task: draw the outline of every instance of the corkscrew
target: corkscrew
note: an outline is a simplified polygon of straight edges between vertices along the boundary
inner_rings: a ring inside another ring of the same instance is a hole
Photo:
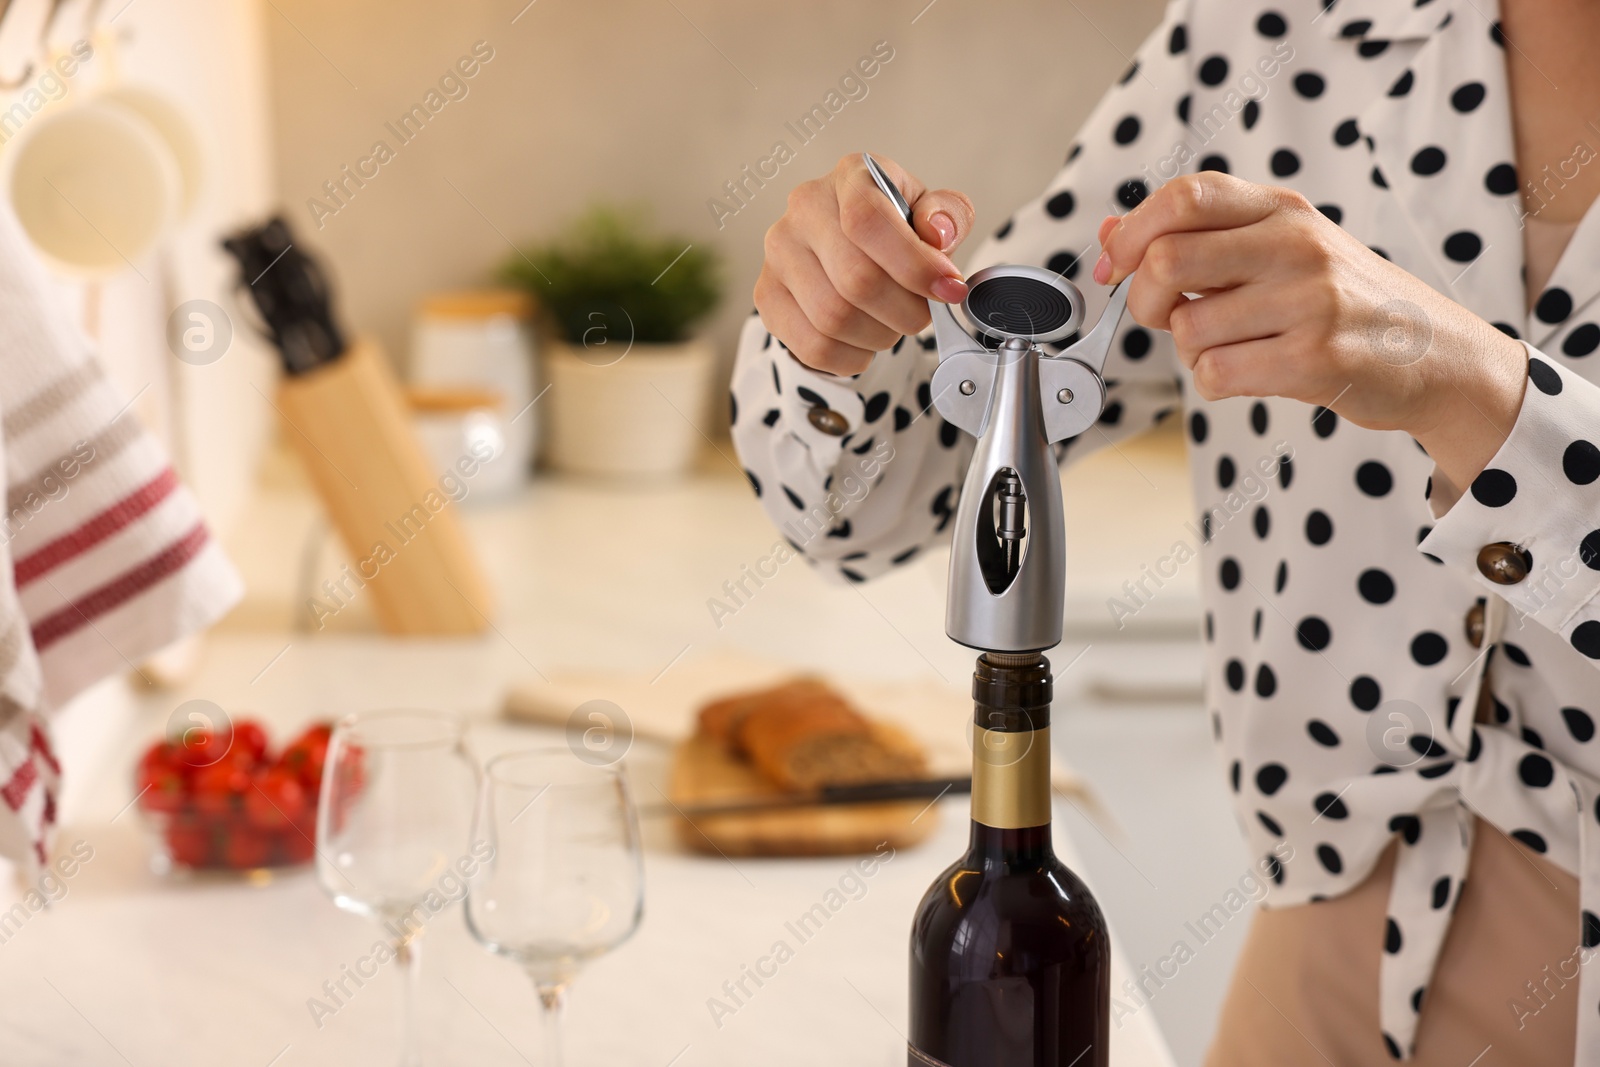
[[[1025,265],[994,265],[971,275],[962,314],[990,347],[961,327],[948,304],[929,300],[939,361],[930,385],[934,406],[946,420],[978,440],[954,519],[945,631],[954,641],[985,652],[1040,653],[1062,640],[1065,590],[1064,510],[1053,446],[1093,427],[1106,406],[1103,366],[1126,305],[1130,275],[1112,291],[1108,305],[1092,329],[1058,355],[1048,354],[1039,346],[1065,340],[1080,327],[1086,311],[1083,295],[1071,281],[1049,270]],[[874,160],[864,153],[866,169],[909,226],[912,208]]]

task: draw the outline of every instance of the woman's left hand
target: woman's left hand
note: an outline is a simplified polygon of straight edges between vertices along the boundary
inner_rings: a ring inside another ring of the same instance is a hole
[[[1290,189],[1259,185],[1221,173],[1205,172],[1171,179],[1126,216],[1106,218],[1099,231],[1103,252],[1094,269],[1095,281],[1112,286],[1137,270],[1129,292],[1128,310],[1140,324],[1172,333],[1178,356],[1193,373],[1195,390],[1208,401],[1235,396],[1281,396],[1330,407],[1343,418],[1368,428],[1405,431],[1417,439],[1459,489],[1469,484],[1502,445],[1520,411],[1528,361],[1522,344],[1366,247]]]

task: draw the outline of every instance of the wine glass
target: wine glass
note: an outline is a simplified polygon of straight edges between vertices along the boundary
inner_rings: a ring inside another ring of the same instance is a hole
[[[332,732],[323,775],[317,821],[317,871],[320,884],[339,907],[383,923],[403,980],[401,1021],[402,1067],[415,1067],[420,1061],[415,1015],[420,957],[418,940],[440,894],[457,887],[476,789],[476,771],[462,744],[464,725],[457,717],[432,711],[399,710],[357,713],[344,718]]]
[[[636,931],[643,912],[643,873],[637,819],[625,781],[615,766],[593,766],[561,747],[511,753],[491,759],[485,767],[474,820],[473,846],[487,858],[467,884],[466,919],[471,934],[489,950],[518,962],[532,980],[543,1007],[547,1067],[559,1067],[562,1060],[561,1017],[566,990],[582,964],[618,946]]]

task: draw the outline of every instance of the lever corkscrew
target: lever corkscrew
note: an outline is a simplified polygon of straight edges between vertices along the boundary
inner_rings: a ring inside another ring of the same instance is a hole
[[[1065,573],[1063,508],[1058,471],[1051,445],[1076,436],[1096,424],[1107,402],[1102,372],[1116,328],[1125,312],[1130,275],[1112,291],[1108,305],[1091,331],[1058,355],[1047,354],[1038,346],[1066,339],[1081,325],[1086,310],[1082,294],[1073,283],[1052,271],[1025,265],[992,265],[971,275],[961,311],[975,330],[999,346],[986,347],[958,323],[949,305],[929,300],[939,361],[930,386],[935,407],[945,419],[978,440],[954,518],[945,631],[953,640],[981,651],[1013,653],[1041,652],[1060,643],[1063,626]],[[870,155],[862,154],[868,173],[910,226],[912,208]]]

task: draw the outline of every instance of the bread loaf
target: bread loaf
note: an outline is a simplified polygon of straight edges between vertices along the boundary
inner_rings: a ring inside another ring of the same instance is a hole
[[[812,790],[828,785],[899,780],[919,777],[925,772],[923,755],[893,732],[873,724],[827,683],[813,677],[802,677],[766,690],[730,696],[705,706],[700,713],[700,732],[722,741],[780,787],[793,790]]]

